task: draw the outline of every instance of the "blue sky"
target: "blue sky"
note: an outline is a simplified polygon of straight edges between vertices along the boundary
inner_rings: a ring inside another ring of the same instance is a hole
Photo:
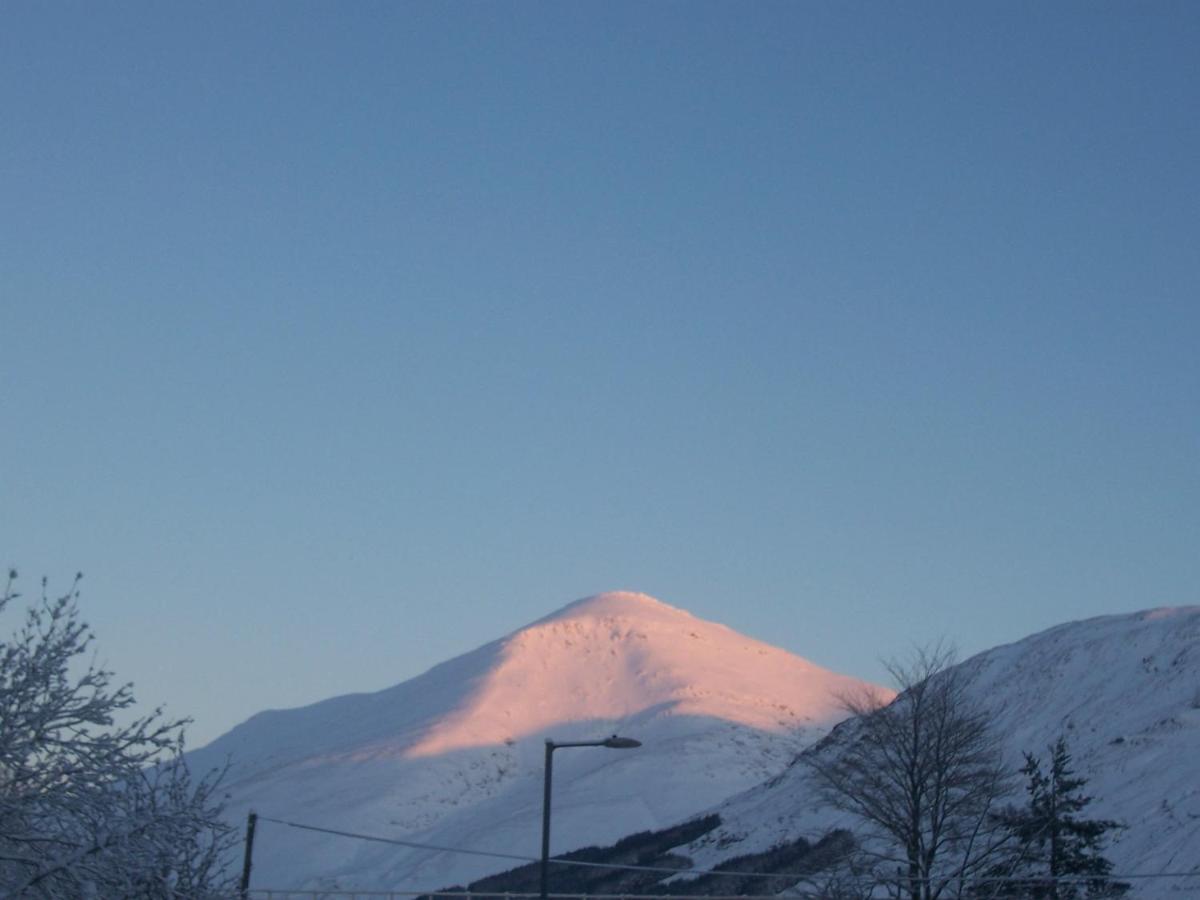
[[[145,700],[194,717],[193,740],[203,743],[255,711],[393,684],[586,595],[615,587],[641,590],[845,672],[882,679],[878,658],[944,635],[970,653],[1070,618],[1200,601],[1200,174],[1200,11],[1194,3],[673,3],[637,4],[7,4],[0,17],[0,368],[0,560],[65,587],[76,568],[85,571],[84,606],[104,656]]]

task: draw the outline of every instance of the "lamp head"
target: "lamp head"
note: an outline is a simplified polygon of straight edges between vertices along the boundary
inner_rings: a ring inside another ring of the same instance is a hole
[[[615,734],[602,742],[603,746],[614,749],[633,749],[641,746],[641,742],[631,738],[620,737]]]

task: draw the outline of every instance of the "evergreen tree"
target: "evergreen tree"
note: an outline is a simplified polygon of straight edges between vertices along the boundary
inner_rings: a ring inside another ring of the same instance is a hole
[[[1028,801],[1026,807],[1008,810],[999,818],[1015,839],[1014,859],[1007,865],[993,870],[993,876],[1006,875],[1015,879],[996,889],[985,892],[993,895],[1034,898],[1038,900],[1073,900],[1077,898],[1117,897],[1125,893],[1130,885],[1111,880],[1112,863],[1101,854],[1107,833],[1125,827],[1113,820],[1083,818],[1081,813],[1094,799],[1083,792],[1087,779],[1076,776],[1065,739],[1060,737],[1050,749],[1049,771],[1043,771],[1042,762],[1027,752],[1021,773],[1027,778]]]

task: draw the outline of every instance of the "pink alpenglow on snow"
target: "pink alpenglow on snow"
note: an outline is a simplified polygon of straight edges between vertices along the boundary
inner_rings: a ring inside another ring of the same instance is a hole
[[[622,719],[659,706],[665,715],[711,717],[774,733],[785,733],[805,724],[829,723],[840,719],[838,694],[861,683],[832,673],[787,652],[638,593],[612,591],[579,601],[507,638],[493,667],[477,682],[469,696],[406,752],[408,756],[424,756],[469,747],[494,745],[508,739],[539,735],[572,722]],[[766,684],[778,686],[764,693]]]

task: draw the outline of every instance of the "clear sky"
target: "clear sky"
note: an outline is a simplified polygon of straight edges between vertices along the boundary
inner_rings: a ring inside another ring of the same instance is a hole
[[[83,603],[103,657],[149,702],[195,717],[193,741],[202,744],[255,711],[393,684],[586,595],[613,588],[638,589],[844,672],[882,679],[878,658],[943,635],[970,653],[1065,620],[1200,599],[1200,4],[1180,3],[838,3],[4,3],[0,23],[0,562],[17,566],[30,593],[43,573],[64,588],[77,568],[86,573]]]

